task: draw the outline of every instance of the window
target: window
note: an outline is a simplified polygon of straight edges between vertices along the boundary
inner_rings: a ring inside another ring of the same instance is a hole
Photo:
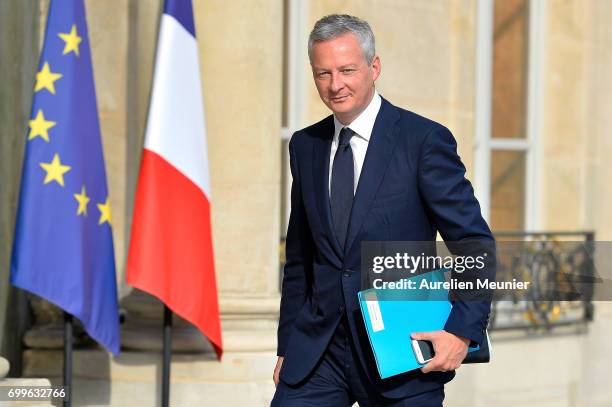
[[[538,148],[540,84],[539,75],[542,63],[541,42],[543,2],[526,0],[480,0],[478,9],[476,131],[476,186],[483,210],[494,231],[517,231],[539,227],[538,206],[538,182],[536,160]]]
[[[491,131],[490,200],[490,223],[493,230],[522,230],[525,226],[525,214],[526,152],[529,148],[528,143],[511,143],[526,140],[527,61],[528,34],[528,0],[494,0],[493,42],[492,109]]]

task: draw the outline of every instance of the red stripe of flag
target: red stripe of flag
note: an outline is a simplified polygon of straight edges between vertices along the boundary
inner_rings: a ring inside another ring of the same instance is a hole
[[[222,353],[222,341],[214,264],[210,204],[202,190],[158,154],[144,148],[136,196],[131,240],[127,268],[127,283],[156,296],[174,312],[194,325],[211,341],[219,359]]]

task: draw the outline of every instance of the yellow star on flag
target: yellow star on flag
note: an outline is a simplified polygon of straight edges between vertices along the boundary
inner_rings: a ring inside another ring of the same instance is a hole
[[[90,198],[86,195],[86,191],[85,186],[82,186],[81,193],[79,194],[73,194],[74,198],[76,199],[78,203],[77,216],[82,214],[86,216],[87,216],[87,206],[90,200]]]
[[[47,121],[44,116],[43,111],[39,109],[37,114],[35,118],[29,121],[30,132],[28,138],[29,141],[38,136],[45,140],[47,142],[49,142],[48,130],[57,124],[53,121]]]
[[[43,89],[47,89],[51,94],[55,94],[55,89],[54,82],[61,78],[63,74],[55,73],[51,72],[48,62],[45,62],[41,71],[36,74],[36,78],[35,93]]]
[[[111,212],[110,203],[108,197],[105,203],[103,204],[97,204],[97,206],[100,212],[99,225],[103,224],[104,222],[108,222],[110,226],[111,222],[112,224]]]
[[[79,45],[83,39],[78,36],[76,26],[77,25],[73,24],[70,33],[59,33],[58,35],[65,43],[63,54],[64,56],[72,51],[79,57]]]
[[[71,169],[71,167],[66,165],[62,165],[59,156],[56,152],[51,163],[40,163],[40,165],[46,172],[46,176],[43,184],[47,184],[54,180],[63,187],[64,185],[64,180],[63,175]]]

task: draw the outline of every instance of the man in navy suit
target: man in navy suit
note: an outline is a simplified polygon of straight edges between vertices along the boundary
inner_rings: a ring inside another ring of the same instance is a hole
[[[277,389],[271,406],[350,406],[356,401],[362,406],[441,406],[444,398],[444,384],[451,380],[467,353],[468,344],[482,342],[490,307],[488,301],[455,301],[444,330],[419,334],[413,337],[432,341],[436,352],[434,359],[421,369],[383,380],[379,378],[364,328],[357,297],[360,286],[361,241],[434,241],[438,232],[447,241],[493,240],[457,152],[454,137],[444,126],[393,105],[376,93],[375,82],[381,72],[381,61],[375,53],[374,36],[366,21],[347,15],[330,15],[318,21],[310,35],[308,49],[315,84],[322,100],[334,114],[294,134],[289,145],[292,176],[291,213],[288,229],[278,332],[278,361],[273,375]],[[406,353],[412,348],[407,337]]]

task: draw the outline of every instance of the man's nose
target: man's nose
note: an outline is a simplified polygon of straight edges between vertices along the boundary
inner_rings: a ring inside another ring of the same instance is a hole
[[[338,73],[332,73],[331,78],[330,86],[330,90],[334,93],[336,93],[342,89],[344,85],[340,74]]]

